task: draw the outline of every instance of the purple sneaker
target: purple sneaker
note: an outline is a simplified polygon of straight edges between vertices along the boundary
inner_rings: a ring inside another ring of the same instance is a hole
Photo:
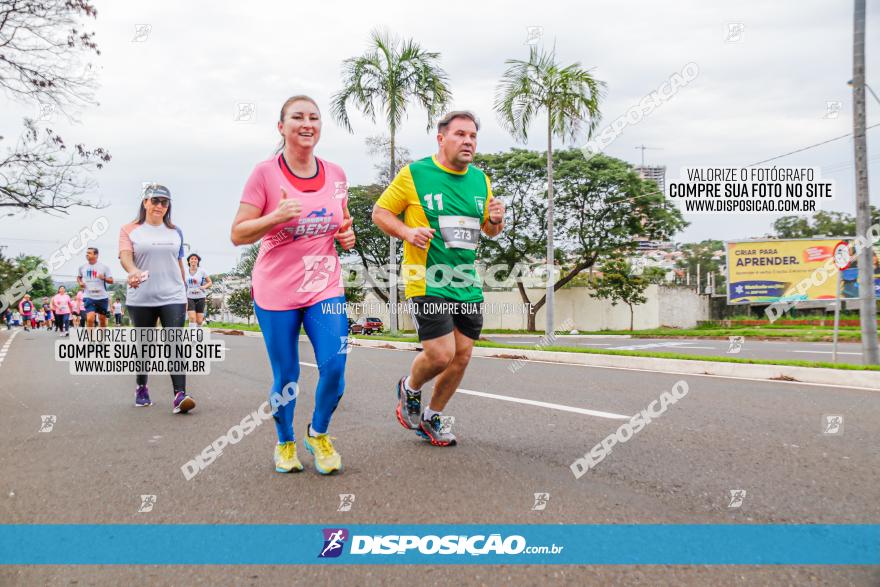
[[[137,387],[136,392],[136,397],[135,406],[140,407],[151,406],[152,404],[149,396],[148,389],[146,385],[142,385]]]
[[[183,391],[180,391],[176,393],[173,404],[173,414],[181,413],[185,413],[193,409],[196,405],[193,399]]]

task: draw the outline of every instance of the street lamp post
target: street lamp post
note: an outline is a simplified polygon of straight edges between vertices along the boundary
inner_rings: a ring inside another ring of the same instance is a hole
[[[864,85],[866,89],[870,92],[876,101],[880,104],[880,98],[874,91],[866,81]],[[853,86],[853,81],[852,79],[847,81],[847,85],[851,87]]]

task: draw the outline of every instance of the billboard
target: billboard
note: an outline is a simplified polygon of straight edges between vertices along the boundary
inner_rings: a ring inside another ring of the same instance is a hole
[[[834,238],[830,239],[799,239],[726,242],[727,264],[728,304],[767,304],[779,301],[811,301],[832,300],[836,298],[835,292],[838,270],[833,266],[824,282],[809,288],[806,292],[797,292],[796,286],[818,269],[828,265],[835,247],[843,239]],[[858,297],[857,286],[853,287],[858,270],[853,267],[844,271],[844,298]],[[875,291],[880,292],[880,273],[877,268],[877,257],[875,256],[874,266],[875,282]]]

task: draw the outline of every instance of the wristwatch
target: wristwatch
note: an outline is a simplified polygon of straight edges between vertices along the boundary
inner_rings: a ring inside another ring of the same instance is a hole
[[[488,222],[493,225],[499,225],[503,223],[503,218],[501,221],[497,222],[492,222],[494,221],[490,218],[488,218]]]

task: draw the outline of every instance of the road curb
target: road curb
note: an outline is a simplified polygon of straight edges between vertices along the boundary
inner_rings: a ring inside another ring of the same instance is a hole
[[[576,365],[647,370],[680,374],[713,375],[745,379],[761,379],[841,386],[845,382],[846,387],[857,387],[880,391],[880,372],[875,372],[791,366],[735,363],[614,355],[545,351],[517,348],[495,348],[475,347],[472,354],[479,357],[518,359]],[[404,350],[414,350],[420,347],[418,343],[360,339],[356,339],[355,346]],[[237,331],[246,336],[262,338],[262,332],[246,331]],[[220,334],[229,329],[209,329]]]
[[[241,333],[239,334],[234,334],[234,336],[243,336],[263,338],[262,333],[258,331],[240,330],[232,328],[205,328],[205,330],[209,330],[212,334],[229,335],[228,333],[230,332]]]
[[[556,363],[631,369],[639,369],[680,374],[711,375],[745,379],[761,379],[832,385],[837,386],[858,387],[880,391],[880,372],[874,372],[791,366],[735,363],[600,354],[545,351],[517,348],[496,348],[474,347],[473,356],[529,360]],[[407,350],[416,350],[418,343],[357,339],[356,345],[365,347]]]
[[[612,335],[590,334],[573,334],[565,333],[563,334],[556,334],[553,338],[574,338],[595,339],[599,338],[618,339],[630,339],[634,337],[631,335]],[[540,334],[496,334],[488,333],[481,336],[488,339],[495,338],[511,338],[532,337],[537,336],[542,339],[546,335]]]

